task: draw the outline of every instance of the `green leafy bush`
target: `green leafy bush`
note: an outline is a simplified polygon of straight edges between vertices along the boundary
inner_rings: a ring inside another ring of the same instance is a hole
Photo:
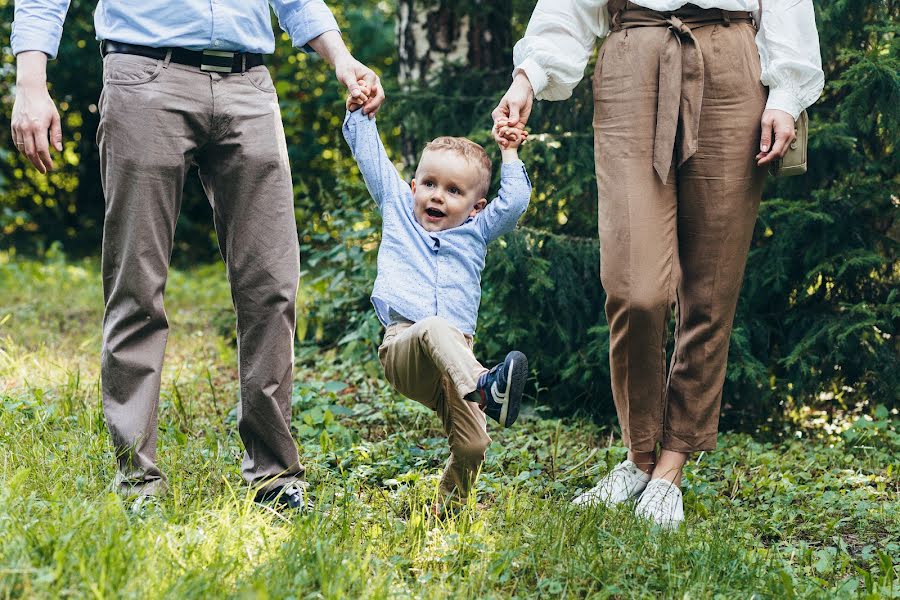
[[[804,177],[770,181],[760,213],[732,338],[723,412],[730,423],[760,424],[798,406],[841,411],[872,410],[877,403],[894,410],[900,397],[898,219],[900,100],[900,9],[895,2],[850,3],[843,0],[821,0],[816,7],[827,85],[823,98],[811,109],[810,172]],[[567,102],[537,103],[529,124],[533,137],[522,153],[536,189],[523,228],[491,249],[485,274],[477,350],[486,363],[500,358],[507,348],[519,347],[529,355],[537,377],[532,396],[560,410],[612,414],[607,357],[608,341],[599,277],[591,121],[591,85],[586,79]],[[296,211],[304,268],[297,332],[308,353],[342,357],[378,372],[375,350],[381,335],[369,302],[380,222],[340,134],[342,91],[323,62],[291,48],[283,35],[270,62],[277,84],[295,178]],[[57,172],[43,177],[8,149],[0,153],[0,249],[40,255],[58,241],[70,256],[97,254],[103,209],[95,143],[100,74],[90,15],[94,3],[73,0],[58,60],[50,65],[51,90],[61,109],[67,145]],[[436,135],[465,135],[485,145],[496,161],[498,153],[489,141],[490,112],[509,81],[509,65],[478,72],[454,64],[425,88],[398,88],[396,74],[395,5],[371,1],[348,7],[332,4],[360,59],[380,70],[390,97],[378,120],[389,153],[399,162]],[[194,178],[190,178],[176,239],[175,263],[218,261],[208,204]],[[535,0],[514,0],[511,18],[513,38],[522,34]],[[8,31],[13,6],[0,2],[0,30]],[[5,53],[2,78],[13,84],[12,55]],[[0,122],[0,137],[9,139],[8,120]],[[222,329],[231,328],[230,318],[222,314]]]

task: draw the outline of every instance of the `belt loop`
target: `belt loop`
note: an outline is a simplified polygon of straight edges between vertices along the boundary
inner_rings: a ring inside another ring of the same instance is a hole
[[[246,53],[241,53],[241,73],[243,74],[247,69],[246,62],[247,64],[247,57]]]
[[[726,27],[730,27],[731,23],[730,16],[728,11],[723,9],[721,12],[722,12],[722,18]]]
[[[170,47],[168,50],[167,48],[166,54],[163,65],[163,68],[168,68],[169,63],[170,63],[173,51]]]
[[[621,15],[627,8],[628,2],[624,1],[613,1],[606,4],[610,14],[610,27],[611,31],[617,31],[621,29]]]

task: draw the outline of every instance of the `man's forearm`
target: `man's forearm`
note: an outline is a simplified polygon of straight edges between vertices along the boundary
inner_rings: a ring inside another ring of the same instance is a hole
[[[343,40],[341,34],[337,31],[332,30],[326,32],[310,41],[309,45],[332,66],[344,60],[353,59]]]
[[[50,155],[48,141],[57,151],[62,151],[62,134],[59,114],[48,92],[46,76],[47,55],[42,51],[22,51],[17,54],[17,71],[16,94],[11,121],[11,134],[17,149],[24,154],[41,174],[53,169],[53,162]]]
[[[370,69],[355,59],[348,50],[339,32],[334,30],[329,30],[310,41],[309,45],[330,64],[334,67],[336,77],[347,89],[354,100],[359,100],[365,96],[362,111],[371,118],[376,114],[384,99],[384,93],[377,75]],[[369,90],[364,94],[361,89],[361,85]]]
[[[17,85],[25,87],[40,86],[46,86],[46,77],[47,55],[41,51],[24,51],[17,54]]]

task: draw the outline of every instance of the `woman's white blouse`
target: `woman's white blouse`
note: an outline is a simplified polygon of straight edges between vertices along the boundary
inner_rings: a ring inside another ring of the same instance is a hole
[[[701,7],[752,12],[760,28],[756,37],[762,68],[761,82],[770,89],[766,108],[786,111],[796,119],[801,111],[817,100],[825,85],[812,0],[694,0],[690,3]],[[560,100],[568,98],[581,79],[597,39],[608,35],[610,19],[606,0],[539,0],[527,28],[525,36],[514,46],[514,62],[517,71],[524,71],[531,83],[537,99]],[[637,0],[645,8],[666,12],[675,10],[688,3],[684,0]]]

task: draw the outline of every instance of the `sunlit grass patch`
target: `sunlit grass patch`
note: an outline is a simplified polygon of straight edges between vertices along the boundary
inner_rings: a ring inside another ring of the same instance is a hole
[[[0,265],[0,279],[17,285],[0,288],[0,313],[10,315],[0,330],[0,597],[132,597],[136,598],[285,597],[363,598],[652,597],[887,597],[900,595],[895,565],[900,551],[896,431],[878,418],[855,425],[826,441],[798,439],[777,442],[742,434],[723,434],[718,451],[693,457],[684,483],[687,526],[675,532],[656,531],[636,519],[628,506],[577,511],[568,502],[625,456],[608,429],[584,421],[552,419],[530,406],[514,429],[495,430],[475,499],[456,516],[434,518],[431,509],[448,449],[437,418],[425,408],[394,395],[381,379],[304,348],[293,391],[293,426],[317,508],[309,515],[279,514],[254,504],[240,477],[241,447],[236,430],[236,355],[228,335],[230,298],[220,267],[173,273],[167,297],[172,327],[161,393],[159,461],[169,478],[171,493],[157,502],[126,502],[111,491],[114,463],[99,401],[98,349],[102,301],[96,264],[25,264]],[[49,314],[65,314],[63,324],[36,330]]]

